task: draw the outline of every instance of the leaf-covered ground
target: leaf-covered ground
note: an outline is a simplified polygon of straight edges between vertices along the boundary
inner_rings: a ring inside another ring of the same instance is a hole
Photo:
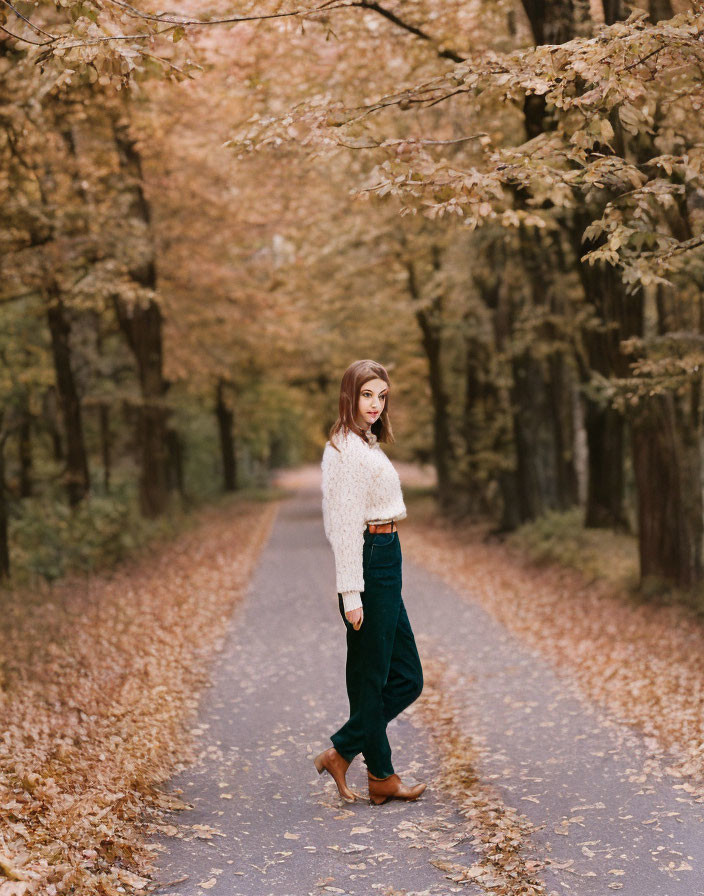
[[[635,602],[626,591],[615,591],[611,582],[589,582],[576,571],[553,565],[540,568],[526,561],[520,553],[486,537],[486,526],[449,522],[418,505],[403,523],[403,541],[408,553],[484,608],[525,643],[548,659],[556,670],[577,683],[586,696],[624,722],[645,733],[653,755],[665,754],[670,775],[683,778],[682,788],[691,793],[704,793],[704,626],[684,607]]]
[[[188,760],[192,747],[186,723],[195,708],[210,659],[243,592],[276,513],[277,503],[239,501],[199,513],[198,525],[169,544],[155,548],[154,555],[123,566],[113,575],[66,579],[54,587],[31,593],[5,592],[2,597],[0,720],[0,872],[0,895],[80,893],[113,896],[143,889],[148,881],[135,872],[150,860],[140,829],[150,810],[171,804],[155,785],[169,777],[178,761]]]
[[[2,594],[3,629],[0,633],[0,896],[75,893],[109,896],[149,891],[156,850],[145,841],[154,828],[178,840],[177,828],[164,823],[164,815],[184,807],[177,793],[158,786],[195,760],[199,749],[212,760],[212,731],[196,745],[191,723],[226,632],[264,545],[268,543],[266,587],[244,616],[233,668],[224,667],[223,691],[213,711],[220,724],[256,720],[259,733],[234,723],[225,795],[221,778],[213,777],[219,824],[231,823],[241,834],[240,800],[269,791],[266,775],[248,773],[266,749],[279,813],[300,813],[300,827],[279,828],[265,815],[267,837],[273,837],[271,861],[248,868],[271,879],[275,868],[291,865],[304,875],[327,867],[315,837],[331,836],[329,808],[341,825],[348,818],[360,856],[320,878],[316,888],[333,892],[344,881],[375,880],[375,864],[364,859],[391,822],[393,840],[410,841],[445,880],[445,892],[546,893],[542,877],[563,866],[574,875],[573,860],[551,850],[520,808],[539,803],[521,780],[504,779],[494,788],[480,740],[466,711],[473,679],[464,644],[445,657],[429,633],[438,595],[408,580],[409,606],[417,625],[426,678],[423,696],[406,714],[419,734],[411,749],[403,718],[394,736],[401,764],[419,751],[411,766],[431,785],[417,805],[368,814],[364,805],[339,812],[333,783],[313,776],[312,794],[299,790],[299,763],[310,772],[309,756],[322,749],[340,706],[326,691],[306,696],[303,681],[343,683],[344,646],[335,607],[324,625],[315,614],[333,580],[330,550],[323,538],[317,491],[288,508],[273,543],[268,542],[279,503],[238,503],[202,512],[194,529],[111,575],[69,579],[40,593]],[[409,572],[419,561],[488,613],[612,715],[646,733],[650,753],[665,761],[677,787],[697,798],[704,782],[702,755],[704,658],[702,626],[682,608],[636,605],[627,597],[559,568],[537,569],[501,544],[484,542],[481,527],[446,523],[409,502],[409,516],[399,528]],[[190,836],[208,839],[225,858],[222,881],[211,873],[212,846],[203,875],[187,879],[202,889],[245,880],[237,836],[214,841],[212,824],[189,824]],[[384,861],[387,892],[405,892],[403,862]],[[266,727],[278,716],[285,681],[295,729]],[[264,678],[246,657],[260,649],[272,658]],[[550,823],[550,831],[566,842],[572,817]],[[212,809],[205,780],[197,781],[204,819]],[[439,633],[460,614],[448,596]],[[599,855],[592,830],[590,844],[580,848],[585,863]],[[354,763],[352,781],[363,791],[363,766]],[[276,761],[295,741],[296,751],[278,771]],[[307,488],[310,480],[298,472],[288,485]],[[583,875],[626,873],[617,865]],[[400,857],[399,844],[386,840],[388,854]],[[290,665],[303,647],[311,661]],[[395,828],[393,812],[409,809]],[[174,869],[183,869],[180,853],[174,852]],[[435,753],[421,755],[428,737]],[[426,877],[421,892],[436,893]],[[621,887],[621,878],[607,881],[610,889]],[[370,847],[357,843],[363,834],[370,836]],[[454,688],[453,670],[463,670]]]
[[[419,565],[409,537],[411,520],[403,523],[404,595],[425,669],[424,693],[393,725],[390,735],[397,772],[429,783],[417,804],[376,807],[341,805],[332,781],[314,774],[312,759],[344,716],[344,636],[335,600],[333,560],[321,528],[318,482],[299,473],[289,478],[301,492],[283,506],[243,607],[235,619],[226,647],[214,666],[214,683],[200,707],[201,749],[195,766],[179,773],[170,783],[190,810],[173,813],[159,868],[166,896],[191,896],[202,888],[226,896],[333,893],[441,896],[456,892],[516,896],[578,892],[582,896],[619,890],[632,896],[690,896],[702,850],[697,847],[701,812],[675,781],[652,770],[642,737],[622,725],[610,723],[543,661],[480,608]],[[361,795],[367,791],[362,759],[351,765],[348,781]]]

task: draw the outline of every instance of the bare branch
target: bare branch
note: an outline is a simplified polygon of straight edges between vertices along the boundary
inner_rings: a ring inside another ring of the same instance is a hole
[[[443,140],[436,140],[410,137],[397,139],[388,139],[380,141],[374,141],[369,138],[369,142],[365,145],[345,142],[344,138],[337,141],[339,144],[351,149],[386,148],[399,145],[414,146],[447,145],[457,144],[481,138],[487,136],[486,132],[481,132],[477,134],[453,139]]]
[[[26,22],[29,26],[39,33],[44,35],[52,39],[55,39],[54,35],[45,31],[31,22],[29,19],[20,12],[7,0],[0,0],[5,5],[19,18]]]
[[[431,43],[435,43],[434,39],[420,28],[403,21],[399,16],[383,7],[379,3],[368,0],[355,0],[349,5],[373,11],[390,21],[397,26],[422,39]],[[439,48],[437,51],[439,56],[455,62],[464,62],[466,58],[451,50]]]
[[[56,45],[66,49],[88,46],[115,40],[139,40],[150,39],[173,30],[174,27],[190,25],[210,25],[259,21],[272,19],[310,16],[324,10],[349,8],[351,4],[344,2],[327,3],[322,6],[309,9],[301,9],[285,12],[246,16],[237,16],[206,20],[183,18],[167,18],[164,14],[157,15],[143,12],[120,0],[108,0],[134,17],[149,21],[154,21],[169,24],[169,28],[162,29],[154,33],[150,32],[130,35],[117,35],[65,44],[58,44],[64,35],[52,35],[48,41],[40,42],[12,33],[0,25],[0,29],[18,41],[38,46]],[[40,30],[28,20],[25,21],[37,30]],[[1,0],[9,6],[6,0]]]
[[[4,27],[5,26],[0,25],[0,30],[4,32],[19,42],[27,43],[38,46],[44,46],[53,41],[35,41],[15,34]]]
[[[170,17],[165,13],[154,14],[145,12],[122,0],[106,0],[133,18],[167,24],[171,27],[152,33],[128,35],[118,35],[65,44],[58,44],[63,36],[50,34],[38,27],[16,10],[8,0],[0,0],[37,32],[47,35],[50,40],[39,42],[15,34],[0,26],[2,30],[19,42],[29,43],[38,46],[58,45],[63,49],[71,49],[116,40],[138,40],[149,39],[171,31],[175,27],[194,25],[199,26],[248,22],[259,22],[273,19],[299,17],[303,18],[312,17],[319,13],[337,10],[358,8],[377,13],[396,26],[433,45],[439,57],[456,62],[464,62],[465,58],[454,51],[437,46],[435,39],[421,28],[404,21],[395,13],[382,6],[374,0],[326,0],[321,4],[310,9],[301,9],[285,12],[243,16],[233,16],[208,20],[183,17]]]
[[[111,3],[126,11],[134,17],[140,18],[145,20],[161,22],[177,25],[209,25],[235,23],[301,16],[302,17],[313,15],[324,10],[329,10],[349,8],[352,4],[338,0],[308,9],[300,9],[287,12],[281,12],[243,16],[234,16],[208,20],[180,17],[182,18],[168,18],[166,13],[156,14],[146,13],[127,3],[122,0],[107,0]]]
[[[685,241],[680,242],[663,253],[642,253],[660,261],[665,260],[673,256],[681,253],[690,251],[704,245],[704,233]]]

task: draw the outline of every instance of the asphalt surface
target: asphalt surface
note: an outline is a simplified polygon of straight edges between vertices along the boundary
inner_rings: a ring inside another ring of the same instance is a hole
[[[329,737],[345,720],[348,706],[344,683],[345,631],[335,595],[333,554],[323,534],[319,485],[313,480],[284,501],[242,604],[234,613],[223,649],[212,662],[212,685],[203,692],[197,722],[200,755],[194,766],[178,771],[162,789],[175,791],[192,809],[168,814],[179,835],[152,838],[163,851],[158,864],[159,895],[302,896],[339,892],[351,896],[435,896],[487,892],[473,882],[453,883],[433,861],[440,859],[470,867],[476,858],[466,837],[467,822],[452,799],[433,785],[441,760],[413,712],[401,714],[388,727],[394,766],[403,779],[428,781],[426,792],[415,802],[392,801],[380,806],[342,801],[329,774],[318,775],[311,759],[330,744]],[[625,896],[704,896],[704,805],[664,771],[664,762],[654,759],[647,743],[636,733],[607,718],[581,699],[576,686],[523,646],[480,608],[403,554],[403,597],[422,657],[438,656],[455,670],[454,698],[463,730],[482,745],[479,773],[537,827],[531,841],[549,865],[541,874],[549,893],[585,896],[619,891]],[[351,786],[366,797],[366,768],[359,756],[346,776]]]

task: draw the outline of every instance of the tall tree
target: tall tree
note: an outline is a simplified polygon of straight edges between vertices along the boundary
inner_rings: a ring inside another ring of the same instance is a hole
[[[153,517],[163,513],[168,504],[168,469],[167,424],[169,412],[165,399],[167,388],[163,372],[162,312],[156,298],[149,298],[145,304],[128,302],[122,295],[116,294],[113,298],[116,316],[136,360],[141,392],[141,401],[138,408],[138,444],[141,460],[139,487],[141,508],[144,516]],[[145,290],[156,291],[157,279],[149,205],[144,194],[140,155],[129,129],[129,120],[125,115],[111,121],[119,160],[124,209],[127,219],[135,223],[141,250],[135,251],[127,267],[130,278]]]
[[[234,411],[228,404],[225,396],[226,384],[221,377],[217,382],[216,393],[216,415],[218,423],[223,473],[223,483],[226,491],[234,491],[237,487],[237,462],[233,429],[234,419]]]
[[[71,328],[65,305],[54,283],[47,286],[48,296],[47,315],[56,375],[57,392],[63,419],[66,443],[66,464],[65,481],[69,502],[72,506],[76,506],[88,492],[90,484],[87,455],[84,437],[81,403],[73,367],[70,339]]]

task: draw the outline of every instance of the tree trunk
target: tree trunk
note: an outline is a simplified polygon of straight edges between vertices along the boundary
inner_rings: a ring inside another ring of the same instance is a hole
[[[463,481],[463,490],[467,496],[467,503],[469,512],[489,513],[489,508],[485,502],[483,489],[484,479],[491,471],[481,468],[476,459],[481,453],[487,441],[487,427],[490,423],[487,405],[494,403],[495,393],[491,379],[492,358],[489,346],[476,337],[471,326],[466,325],[464,350],[465,358],[464,404],[461,431],[466,462],[462,470]]]
[[[649,5],[649,17],[652,23],[656,23],[662,20],[666,20],[672,18],[674,14],[672,5],[670,0],[650,0]]]
[[[139,486],[141,512],[147,517],[156,517],[165,511],[168,501],[166,429],[167,410],[163,401],[165,388],[162,376],[162,321],[160,309],[153,301],[145,308],[130,309],[119,297],[114,297],[114,305],[118,321],[125,335],[137,362],[142,398],[137,410],[137,441],[141,463]]]
[[[704,524],[702,517],[702,375],[691,371],[684,382],[667,384],[667,393],[643,396],[631,413],[631,439],[633,464],[637,487],[641,583],[651,579],[685,588],[694,587],[702,581],[702,543]],[[657,335],[691,333],[699,352],[699,336],[704,329],[700,308],[692,299],[692,292],[658,286],[655,301],[657,312]],[[691,238],[693,230],[685,202],[679,204],[678,212],[673,208],[667,215],[671,231],[679,240]],[[701,296],[702,286],[695,274],[696,295]]]
[[[114,305],[117,318],[137,362],[142,397],[137,424],[138,442],[141,457],[140,490],[140,505],[142,513],[149,518],[162,514],[168,505],[168,467],[167,424],[168,410],[164,400],[167,387],[163,376],[162,317],[159,305],[152,299],[145,305],[139,304],[129,305],[119,296],[114,296]],[[125,175],[125,191],[132,197],[127,214],[146,224],[145,231],[149,235],[150,210],[142,189],[141,159],[128,132],[128,123],[122,120],[113,123],[114,135],[121,168]],[[153,251],[150,246],[139,263],[134,263],[129,272],[132,279],[139,284],[152,290],[156,288],[156,269]]]
[[[434,323],[432,317],[433,312],[439,312],[440,300],[435,300],[431,309],[420,309],[416,311],[416,319],[422,332],[422,342],[429,365],[429,382],[433,404],[433,453],[437,476],[439,504],[443,507],[449,507],[453,498],[453,490],[451,472],[453,453],[450,442],[449,421],[449,402],[444,386],[441,361],[441,338],[439,329]]]
[[[604,21],[608,26],[626,17],[624,7],[624,0],[603,0]]]
[[[442,296],[437,296],[427,305],[421,305],[422,293],[417,278],[414,264],[411,260],[407,265],[409,291],[415,307],[415,316],[421,332],[421,341],[428,361],[429,383],[433,405],[433,456],[438,486],[438,500],[441,507],[448,509],[454,502],[454,491],[452,483],[452,469],[455,458],[450,435],[449,399],[445,387],[441,360],[442,352]],[[431,246],[433,269],[437,270],[440,265],[439,251],[436,246]]]
[[[498,529],[502,533],[515,530],[520,524],[517,476],[515,468],[509,468],[506,461],[515,459],[516,449],[513,433],[512,413],[510,406],[510,390],[501,381],[505,378],[497,371],[496,378],[488,382],[489,389],[485,394],[486,405],[483,419],[485,427],[489,422],[494,430],[489,449],[501,460],[495,473],[498,482],[501,501],[501,519]],[[510,299],[506,299],[502,274],[508,261],[504,240],[490,240],[486,248],[486,265],[473,270],[472,278],[483,304],[490,314],[492,339],[491,354],[496,357],[505,355],[512,340],[512,316]],[[465,411],[470,413],[472,408],[471,387],[468,383],[466,390]],[[467,370],[471,371],[476,362],[476,356],[469,357],[471,349],[468,344]],[[470,436],[466,435],[467,451],[471,450]]]
[[[602,261],[591,265],[579,260],[586,252],[596,247],[597,241],[582,242],[582,236],[588,223],[598,216],[596,210],[587,209],[574,215],[568,227],[586,300],[594,311],[594,318],[582,327],[582,341],[586,354],[586,363],[581,366],[585,412],[584,420],[589,454],[587,497],[585,525],[589,527],[625,530],[629,528],[625,510],[625,487],[624,464],[625,422],[622,413],[613,407],[609,399],[594,394],[592,379],[594,373],[605,379],[630,376],[629,360],[620,349],[621,340],[642,335],[644,315],[642,290],[628,296],[618,271]]]
[[[518,514],[521,521],[534,519],[548,510],[564,510],[578,502],[578,483],[573,450],[573,423],[571,417],[572,403],[569,396],[570,383],[560,371],[564,362],[559,358],[552,359],[556,370],[551,372],[543,370],[543,365],[527,350],[512,358],[513,383],[511,391],[516,459]]]
[[[103,469],[103,486],[106,494],[110,492],[111,465],[111,451],[110,412],[109,406],[105,403],[101,402],[99,406],[99,422],[101,454]]]
[[[570,40],[578,34],[589,34],[592,26],[589,0],[522,0],[522,5],[528,18],[536,45],[549,44],[560,44]]]
[[[216,412],[220,441],[224,488],[227,491],[234,491],[237,487],[237,463],[233,430],[234,418],[234,412],[227,404],[224,397],[225,383],[222,379],[218,379],[216,390]]]
[[[5,435],[2,431],[4,412],[0,406],[0,581],[10,579],[10,563],[9,546],[7,492],[5,481]]]
[[[167,444],[169,460],[168,467],[168,487],[170,491],[177,491],[183,498],[185,495],[184,468],[183,457],[184,453],[183,442],[178,430],[168,426],[167,433]]]
[[[588,451],[588,475],[585,526],[591,528],[608,528],[627,531],[629,527],[625,511],[624,442],[624,419],[620,411],[585,396],[584,400],[585,410],[584,420]]]
[[[518,512],[522,521],[533,519],[548,510],[565,510],[579,501],[578,480],[574,452],[574,432],[571,365],[567,355],[572,349],[567,337],[567,312],[561,301],[554,275],[562,270],[564,262],[559,246],[529,237],[524,228],[519,228],[520,258],[526,281],[526,296],[511,297],[508,325],[515,341],[522,340],[524,347],[511,350],[512,387],[511,398],[516,455],[517,492],[519,501]],[[526,301],[544,319],[536,326],[529,319],[527,332],[521,332],[521,325],[526,326],[524,305]],[[535,349],[536,343],[540,346],[539,355]]]
[[[585,412],[584,416],[588,453],[587,472],[587,495],[585,515],[585,526],[589,528],[609,528],[627,530],[628,526],[624,508],[624,419],[621,413],[608,405],[604,407],[588,399],[584,399]]]
[[[522,521],[533,519],[548,510],[564,510],[579,503],[578,479],[574,453],[574,421],[572,415],[573,405],[571,397],[572,378],[568,371],[564,353],[558,350],[551,353],[543,365],[528,350],[512,358],[512,388],[513,428],[516,450],[516,472],[519,516]]]
[[[547,339],[553,342],[545,366],[531,351],[531,347],[513,354],[511,361],[514,384],[511,391],[513,429],[516,457],[515,481],[511,482],[511,471],[503,471],[500,477],[501,492],[504,497],[504,527],[515,525],[516,521],[531,519],[550,508],[564,509],[579,503],[579,484],[574,446],[573,358],[565,327],[563,332],[546,333]],[[559,238],[529,237],[523,230],[520,235],[521,256],[530,290],[530,300],[536,308],[549,304],[551,317],[564,320],[569,313],[561,300],[559,291],[551,288],[553,273],[566,268],[562,243]],[[594,28],[588,0],[523,0],[523,8],[531,28],[535,44],[560,44],[580,35],[590,35]],[[526,95],[523,106],[523,122],[528,140],[555,127],[554,116],[547,111],[544,96]],[[515,338],[516,312],[509,301],[502,326],[508,331],[507,343]],[[516,188],[512,190],[516,208],[527,208],[525,191]]]
[[[50,331],[58,397],[63,419],[66,438],[66,465],[65,482],[70,506],[75,506],[86,496],[90,486],[87,457],[84,440],[80,401],[72,365],[70,342],[70,327],[62,300],[58,295],[56,287],[51,286],[52,300],[47,308],[47,318]]]
[[[641,584],[650,579],[663,583],[671,583],[688,589],[702,581],[702,499],[701,486],[693,488],[692,483],[701,483],[701,424],[693,426],[690,419],[701,420],[700,397],[700,382],[690,388],[691,419],[681,411],[673,394],[650,396],[641,400],[631,416],[631,433],[634,471],[637,486],[639,547]]]
[[[21,414],[21,422],[18,431],[19,482],[19,493],[21,498],[26,498],[32,496],[32,454],[31,431],[31,418],[28,403],[25,397]]]
[[[52,448],[52,457],[58,464],[64,460],[64,449],[61,437],[58,406],[59,402],[56,387],[52,385],[47,388],[42,397],[42,413],[41,417],[49,431]]]
[[[624,505],[624,424],[622,416],[609,406],[586,393],[583,398],[585,407],[585,424],[589,456],[588,467],[587,506],[585,516],[586,526],[627,527]],[[635,316],[626,313],[624,321],[628,326],[621,332],[615,331],[612,325],[622,315],[619,306],[629,309],[640,301],[624,299],[624,285],[615,283],[617,273],[582,264],[579,260],[586,250],[581,241],[585,226],[599,214],[578,216],[567,225],[587,299],[600,316],[601,326],[588,334],[588,367],[582,366],[582,381],[587,383],[591,376],[589,367],[607,377],[615,371],[613,365],[620,354],[618,340],[634,334],[630,329]],[[523,0],[523,6],[530,23],[536,44],[565,42],[580,34],[588,34],[593,28],[587,3],[570,0]],[[527,137],[530,139],[551,128],[552,122],[547,114],[543,97],[528,95],[524,104],[524,120]],[[604,17],[607,25],[623,17],[620,0],[604,2]],[[566,486],[569,491],[576,484],[576,472],[573,467],[574,477],[568,472]],[[613,294],[613,302],[605,302],[603,296],[604,289]],[[637,319],[634,326],[640,334]],[[558,441],[565,441],[558,432]]]
[[[557,506],[564,510],[579,503],[579,485],[574,447],[575,443],[575,428],[573,396],[574,373],[565,350],[557,349],[548,354],[548,395],[551,411],[553,436],[554,463],[556,476]]]

